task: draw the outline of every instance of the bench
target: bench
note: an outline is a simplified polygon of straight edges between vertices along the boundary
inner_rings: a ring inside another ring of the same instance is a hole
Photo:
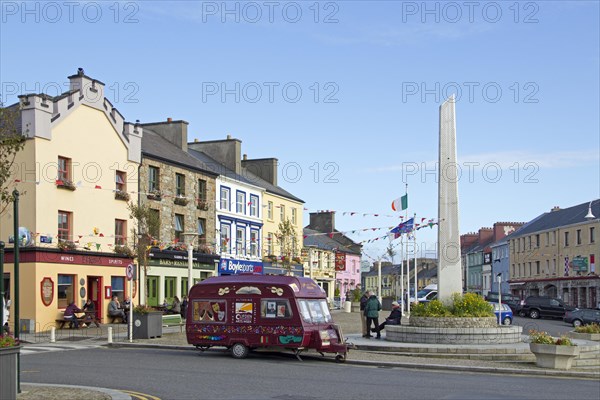
[[[123,323],[123,317],[119,316],[114,316],[108,315],[108,317],[110,320],[110,324],[114,324],[116,319],[117,320],[121,322],[119,323]]]
[[[58,329],[63,329],[65,324],[69,322],[69,328],[73,328],[73,320],[71,319],[65,319],[63,315],[63,318],[59,319],[56,319],[55,322],[61,325],[59,325]],[[85,323],[86,318],[84,317],[77,317],[77,320],[80,327],[81,327],[83,323]]]
[[[180,314],[164,314],[166,315],[162,315],[162,323],[163,327],[172,327],[176,326],[180,327],[180,332],[183,332],[183,328],[185,325]]]

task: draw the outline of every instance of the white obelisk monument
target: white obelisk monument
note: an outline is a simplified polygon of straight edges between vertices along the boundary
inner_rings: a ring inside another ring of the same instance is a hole
[[[454,94],[440,106],[439,137],[438,194],[438,298],[442,301],[449,300],[453,293],[462,293],[462,274],[460,244],[458,199],[458,174],[456,141],[455,104]]]

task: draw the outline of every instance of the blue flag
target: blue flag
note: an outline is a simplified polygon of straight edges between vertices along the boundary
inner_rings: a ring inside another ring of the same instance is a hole
[[[401,234],[410,232],[413,230],[414,222],[414,218],[412,218],[400,224],[389,232],[395,234],[395,238],[399,237]]]

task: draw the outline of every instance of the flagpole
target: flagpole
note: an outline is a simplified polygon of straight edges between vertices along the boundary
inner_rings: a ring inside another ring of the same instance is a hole
[[[403,297],[403,303],[404,301],[404,286],[403,267],[403,261],[404,257],[403,252],[403,245],[402,241],[403,239],[401,234],[400,236],[400,258],[401,256],[400,263],[400,286],[401,294]],[[402,314],[404,317],[404,313],[405,305],[403,305],[402,310]],[[406,303],[408,303],[408,295],[407,298]]]
[[[407,231],[406,236],[406,263],[407,261],[406,269],[407,275],[406,273],[407,284],[408,296],[410,296],[410,258],[408,249],[409,241],[409,234]],[[410,301],[407,301],[407,314],[410,315]],[[416,297],[416,290],[415,292],[415,299]],[[414,225],[414,220],[413,223]]]
[[[407,264],[406,273],[407,271],[406,278],[408,283],[407,286],[407,304],[406,306],[407,314],[410,315],[410,287],[408,262],[409,258],[408,253],[408,234],[407,236],[407,241],[406,254]],[[406,208],[405,209],[405,223],[408,219],[408,183],[405,183]],[[416,293],[415,291],[415,295],[416,297]]]
[[[416,231],[416,227],[413,231],[414,247],[414,286],[415,294],[417,291],[418,278],[417,275],[417,252]],[[416,221],[416,213],[414,213],[414,221]]]

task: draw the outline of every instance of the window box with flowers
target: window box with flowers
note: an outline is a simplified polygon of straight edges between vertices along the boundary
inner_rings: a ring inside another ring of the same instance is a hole
[[[127,201],[127,203],[130,199],[130,195],[126,191],[116,190],[115,193],[115,199],[118,200]]]
[[[12,399],[16,398],[17,392],[17,361],[20,350],[20,346],[19,341],[9,334],[3,335],[0,334],[0,382],[3,382],[0,386],[0,399]]]
[[[274,255],[268,255],[264,257],[263,258],[263,262],[275,263],[277,261],[277,257]]]
[[[60,250],[65,251],[72,251],[76,249],[76,245],[74,242],[66,240],[63,240],[59,239],[57,243],[57,246]]]
[[[197,205],[197,209],[205,211],[208,211],[209,207],[209,205],[207,201],[201,198],[197,198],[196,201]]]
[[[185,197],[181,196],[178,196],[174,198],[174,202],[176,205],[185,206],[188,204],[189,200]]]
[[[115,245],[114,248],[114,252],[119,255],[130,258],[134,257],[134,251],[126,245]]]
[[[562,336],[557,339],[551,336],[546,332],[542,332],[534,330],[529,330],[530,344],[530,351],[536,356],[536,366],[544,368],[549,368],[567,370],[571,368],[572,362],[579,354],[580,350],[568,337]]]
[[[160,192],[161,191],[156,189],[147,193],[147,198],[151,200],[160,201],[162,200],[162,193]]]
[[[300,257],[295,257],[291,260],[295,263],[298,264],[302,264],[303,262],[302,258]]]
[[[72,181],[65,179],[57,179],[55,183],[56,183],[56,187],[60,189],[64,189],[74,191],[76,190],[76,187]]]

